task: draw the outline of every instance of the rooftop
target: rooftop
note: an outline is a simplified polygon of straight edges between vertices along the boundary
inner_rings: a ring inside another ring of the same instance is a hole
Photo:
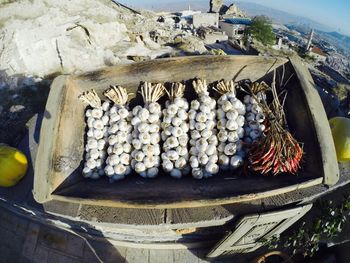
[[[237,17],[233,17],[235,18],[226,18],[225,17],[224,22],[232,24],[237,24],[250,25],[251,23],[251,19],[247,18]]]
[[[310,52],[323,56],[328,56],[318,47],[315,47],[311,48]]]

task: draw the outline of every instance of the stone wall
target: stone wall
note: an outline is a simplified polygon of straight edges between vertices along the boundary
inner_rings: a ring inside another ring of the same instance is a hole
[[[238,31],[243,31],[245,30],[245,26],[244,25],[240,25],[228,23],[223,21],[220,21],[219,24],[219,28],[224,32],[225,32],[228,37],[234,39],[242,39],[244,35],[245,34],[237,34]]]
[[[218,13],[199,13],[193,15],[193,24],[194,28],[198,28],[202,26],[204,27],[211,26],[218,27],[219,17]]]

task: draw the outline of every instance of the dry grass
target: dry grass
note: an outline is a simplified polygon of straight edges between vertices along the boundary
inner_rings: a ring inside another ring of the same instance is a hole
[[[339,83],[337,87],[333,89],[335,94],[340,99],[338,100],[343,101],[350,97],[350,85],[340,84]]]

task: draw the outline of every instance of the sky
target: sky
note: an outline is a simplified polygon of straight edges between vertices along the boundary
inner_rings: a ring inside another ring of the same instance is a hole
[[[239,0],[243,2],[252,2],[284,11],[292,14],[306,17],[331,27],[340,33],[350,36],[350,0]],[[169,2],[176,2],[176,0],[123,0],[121,2],[135,6],[135,7],[140,6],[146,2],[149,4],[156,4],[160,2],[163,4]],[[188,0],[188,4],[197,0]],[[232,1],[224,1],[227,2],[234,2]]]
[[[346,35],[350,35],[350,1],[346,0],[279,0],[252,0],[247,2],[254,2],[263,5],[271,7],[293,14],[306,17],[321,23],[329,26],[333,28],[337,31]]]

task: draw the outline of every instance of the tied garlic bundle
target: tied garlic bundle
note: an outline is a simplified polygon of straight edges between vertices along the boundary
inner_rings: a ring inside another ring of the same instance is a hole
[[[103,168],[106,156],[105,148],[108,135],[107,127],[109,120],[109,108],[110,106],[108,101],[102,103],[99,97],[94,90],[85,92],[79,96],[79,99],[89,104],[93,109],[86,109],[85,115],[87,118],[87,124],[88,128],[87,137],[87,142],[85,146],[85,152],[86,150],[85,158],[85,162],[83,172],[84,177],[88,178],[97,179],[104,175],[104,170]]]
[[[209,96],[208,88],[205,80],[197,80],[193,82],[193,86],[198,96],[198,100],[192,100],[189,113],[190,139],[190,145],[191,147],[189,152],[190,156],[190,165],[192,169],[192,176],[197,179],[206,178],[218,173],[220,167],[217,165],[218,159],[218,154],[217,149],[218,143],[215,117],[216,117],[215,109],[216,105],[216,101]]]
[[[236,98],[236,88],[234,82],[232,81],[220,81],[215,89],[222,96],[218,99],[217,120],[218,118],[217,127],[219,132],[217,136],[219,141],[218,151],[219,153],[219,164],[221,169],[226,170],[230,168],[236,169],[243,164],[244,151],[242,149],[242,139],[244,136],[244,131],[243,127],[245,122],[245,105],[240,100]]]
[[[261,134],[266,128],[264,124],[265,119],[265,115],[262,109],[259,104],[260,103],[266,100],[265,90],[269,87],[263,82],[259,83],[254,83],[250,85],[248,83],[249,88],[249,92],[254,95],[246,95],[244,98],[244,103],[246,106],[246,116],[245,114],[246,122],[244,127],[245,133],[244,141],[246,144],[250,144],[260,138]]]
[[[159,98],[164,95],[165,89],[162,84],[158,84],[152,85],[152,83],[145,82],[141,87],[141,94],[145,104],[143,108],[139,105],[134,107],[132,111],[132,117],[131,123],[134,128],[132,134],[132,144],[134,149],[131,154],[132,159],[131,164],[136,173],[146,178],[153,178],[158,174],[160,162],[160,148],[159,144],[160,140],[160,127],[161,107],[158,102]]]
[[[109,145],[107,149],[108,156],[106,160],[106,165],[104,169],[105,173],[110,179],[112,181],[123,179],[127,175],[131,173],[131,169],[130,165],[131,159],[130,152],[131,154],[131,135],[132,127],[130,123],[131,115],[126,105],[128,98],[127,91],[122,87],[111,86],[111,88],[105,91],[104,95],[111,100],[115,104],[110,109],[108,135],[109,133],[108,142]]]
[[[163,121],[161,125],[162,130],[161,137],[163,142],[162,164],[163,170],[170,173],[171,177],[180,178],[184,175],[188,174],[190,171],[188,163],[189,155],[187,146],[189,138],[188,131],[189,131],[188,116],[188,112],[189,105],[186,99],[183,98],[185,86],[181,83],[173,83],[169,94],[168,92],[169,99],[166,103],[166,107],[163,111]]]

